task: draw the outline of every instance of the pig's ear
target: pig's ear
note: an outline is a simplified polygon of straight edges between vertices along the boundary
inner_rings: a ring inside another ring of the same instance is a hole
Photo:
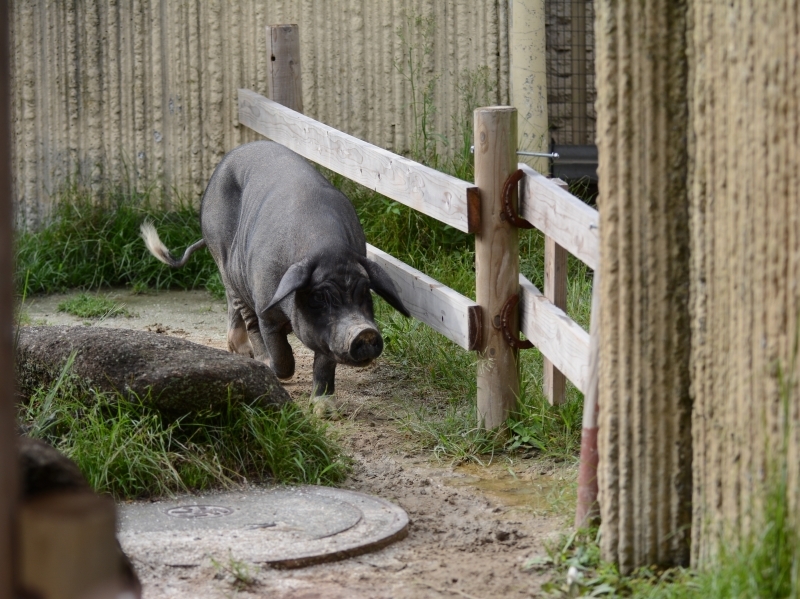
[[[305,259],[292,265],[283,276],[274,295],[269,304],[264,310],[265,313],[276,305],[288,295],[307,285],[311,277],[313,268],[308,260]]]
[[[406,317],[410,317],[410,313],[404,305],[397,293],[393,282],[382,268],[376,263],[364,258],[361,262],[368,274],[370,282],[370,287],[389,304]]]

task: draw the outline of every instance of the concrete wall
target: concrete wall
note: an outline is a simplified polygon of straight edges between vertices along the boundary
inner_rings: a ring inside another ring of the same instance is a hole
[[[783,394],[780,379],[800,375],[796,352],[800,306],[800,106],[800,1],[777,2],[694,0],[690,36],[690,106],[692,126],[690,132],[692,263],[692,384],[694,400],[693,433],[694,442],[693,561],[700,565],[715,553],[720,541],[763,529],[764,485],[781,454],[783,424],[789,428],[788,463],[789,491],[796,519],[800,512],[800,395],[796,382]],[[783,401],[788,400],[789,422],[783,420]]]
[[[800,300],[800,92],[800,0],[774,2],[711,0],[599,0],[596,4],[601,260],[601,310],[599,479],[603,557],[617,561],[624,572],[649,564],[708,564],[723,542],[731,550],[737,542],[765,529],[764,503],[778,466],[787,465],[790,518],[797,525],[800,485],[800,392],[797,385]]]
[[[686,0],[597,0],[596,11],[598,104],[599,200],[601,251],[600,325],[598,474],[603,557],[618,563],[623,573],[646,564],[674,565],[688,564],[691,515],[691,436],[689,280],[689,249],[686,133],[688,128],[686,40]]]
[[[255,137],[236,122],[236,89],[243,86],[265,94],[265,24],[296,23],[300,26],[305,113],[319,120],[399,153],[408,150],[413,128],[411,82],[394,65],[405,63],[409,46],[419,67],[416,83],[434,80],[435,130],[452,140],[466,94],[464,74],[482,71],[491,90],[478,100],[481,104],[509,103],[507,0],[329,0],[314,2],[306,0],[13,0],[12,9],[13,166],[18,224],[34,224],[47,214],[51,194],[70,176],[99,190],[105,185],[126,181],[138,189],[175,189],[196,198],[224,152]],[[422,22],[409,21],[406,15],[421,16]],[[398,26],[404,28],[405,43],[397,33]]]

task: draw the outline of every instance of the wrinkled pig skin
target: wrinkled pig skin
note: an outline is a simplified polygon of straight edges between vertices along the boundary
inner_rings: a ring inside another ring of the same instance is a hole
[[[366,239],[351,202],[301,156],[274,142],[260,141],[241,146],[228,153],[216,168],[203,195],[200,215],[203,239],[188,248],[181,260],[175,259],[160,241],[152,225],[144,224],[141,232],[150,251],[161,261],[174,267],[183,266],[193,252],[207,245],[219,269],[228,301],[228,345],[231,352],[247,354],[266,362],[280,379],[294,375],[295,359],[286,335],[293,331],[303,344],[314,352],[313,395],[333,394],[336,364],[366,366],[382,352],[383,341],[375,323],[370,289],[407,317],[409,315],[386,272],[366,258]]]

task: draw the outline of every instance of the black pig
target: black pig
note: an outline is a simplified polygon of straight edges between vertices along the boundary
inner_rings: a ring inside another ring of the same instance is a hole
[[[188,248],[180,261],[174,258],[160,240],[154,226],[145,222],[140,230],[148,248],[159,260],[173,267],[183,266],[193,252],[207,245],[217,265],[226,290],[228,309],[228,347],[231,352],[247,354],[266,362],[280,379],[293,376],[296,362],[286,336],[292,331],[314,353],[313,396],[333,394],[336,363],[365,366],[382,353],[383,341],[374,321],[370,288],[405,316],[410,316],[384,270],[366,258],[366,239],[351,202],[302,157],[277,143],[262,141],[242,145],[226,155],[212,174],[202,200],[200,215],[203,238]]]

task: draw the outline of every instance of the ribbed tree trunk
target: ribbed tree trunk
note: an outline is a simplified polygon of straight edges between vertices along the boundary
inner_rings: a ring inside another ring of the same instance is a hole
[[[689,225],[687,178],[687,133],[688,129],[686,36],[687,2],[682,0],[599,0],[596,4],[598,146],[600,154],[601,324],[599,473],[603,557],[618,562],[624,573],[642,564],[688,564],[691,515],[691,401],[689,391],[690,322],[689,317]]]
[[[691,184],[692,244],[692,373],[695,402],[693,421],[694,450],[693,563],[700,566],[715,554],[720,538],[734,539],[763,524],[760,508],[766,476],[780,444],[782,415],[778,373],[792,372],[793,347],[798,338],[798,312],[800,308],[800,74],[800,4],[799,0],[759,1],[694,0],[690,40]],[[800,401],[796,386],[791,394],[790,414],[792,433],[788,457],[790,495],[797,511]]]

